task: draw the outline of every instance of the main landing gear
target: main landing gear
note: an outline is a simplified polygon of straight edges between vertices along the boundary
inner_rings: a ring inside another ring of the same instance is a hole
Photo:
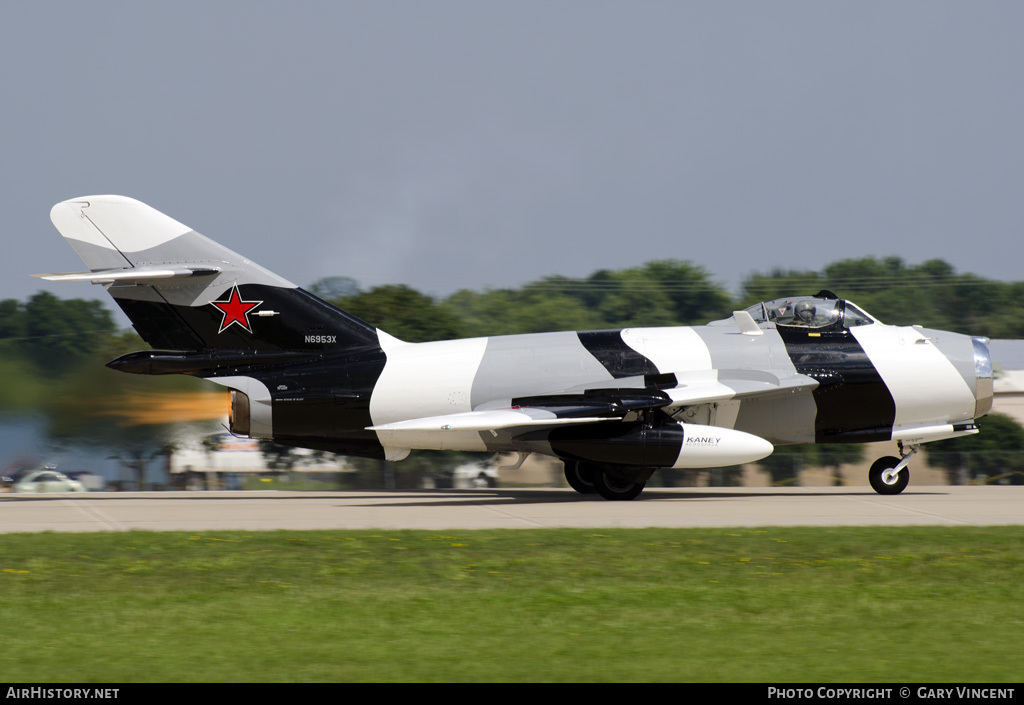
[[[566,460],[564,463],[564,475],[567,482],[576,492],[583,494],[592,494],[597,492],[593,480],[594,473],[592,465],[575,461]]]
[[[895,495],[900,493],[909,485],[909,470],[908,465],[913,456],[917,453],[919,446],[914,445],[905,450],[900,442],[900,452],[903,458],[891,457],[883,457],[874,462],[869,471],[869,481],[872,487],[877,493],[887,495]]]
[[[598,494],[606,500],[625,501],[634,499],[642,493],[653,470],[600,465],[593,463],[565,460],[564,465],[564,472],[566,480],[573,489],[582,494]]]

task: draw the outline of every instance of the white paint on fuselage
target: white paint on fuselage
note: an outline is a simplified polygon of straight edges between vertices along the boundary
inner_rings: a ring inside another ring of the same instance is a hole
[[[908,428],[933,424],[953,423],[972,419],[976,402],[973,392],[949,359],[943,353],[915,328],[875,324],[851,328],[851,332],[865,351],[892,395],[896,406],[894,429]]]
[[[624,342],[631,348],[651,361],[661,373],[704,370],[712,369],[711,353],[707,345],[692,327],[658,327],[656,328],[638,328],[622,329],[621,335]]]
[[[383,371],[374,388],[370,402],[370,415],[375,426],[411,419],[472,411],[471,396],[473,383],[485,351],[487,338],[479,338],[421,343],[405,343],[383,333],[380,338],[387,360]]]
[[[562,393],[615,384],[615,379],[588,351],[573,331],[409,344],[380,331],[379,340],[388,360],[370,399],[370,412],[374,427],[414,419],[423,419],[508,406],[515,397]],[[652,361],[663,372],[711,371],[711,357],[708,347],[692,328],[673,328],[631,329],[622,332],[625,343]],[[442,449],[485,450],[496,442],[494,438],[481,439],[481,432],[447,429],[425,430],[415,433],[407,429],[400,432],[382,428],[376,431],[384,448],[398,449],[408,447]]]
[[[380,426],[408,420],[506,407],[517,397],[578,391],[617,383],[608,372],[601,367],[574,334],[554,333],[409,344],[380,332],[380,343],[388,359],[369,403],[373,425]],[[874,324],[851,329],[892,394],[896,406],[894,434],[930,426],[970,420],[976,406],[973,391],[949,359],[916,329]],[[651,360],[661,372],[676,372],[681,383],[703,388],[691,377],[708,374],[708,381],[721,387],[720,393],[704,388],[693,403],[727,400],[734,394],[730,387],[714,382],[713,359],[708,345],[692,327],[623,329],[621,338],[630,347]],[[383,446],[473,450],[493,449],[496,440],[485,433],[452,429],[443,433],[424,431],[422,437],[379,431],[378,436]],[[725,417],[712,426],[736,426],[741,403],[732,404]],[[737,369],[752,368],[741,359],[729,360]]]
[[[471,400],[472,386],[485,351],[487,338],[479,338],[421,343],[406,343],[378,330],[379,341],[387,359],[384,369],[374,388],[370,402],[370,414],[374,426],[406,420],[472,411]],[[478,432],[452,431],[444,434],[439,430],[417,434],[401,434],[385,430],[377,431],[378,439],[388,454],[403,458],[407,448],[446,450],[467,450],[482,451],[487,449]]]
[[[370,412],[374,427],[406,420],[429,418],[478,410],[508,407],[513,397],[555,393],[580,385],[606,386],[614,379],[583,346],[573,331],[409,344],[379,331],[379,340],[388,360],[370,399]],[[479,430],[412,433],[379,429],[378,440],[387,448],[406,447],[465,450],[486,450],[497,442],[491,433],[484,443]]]

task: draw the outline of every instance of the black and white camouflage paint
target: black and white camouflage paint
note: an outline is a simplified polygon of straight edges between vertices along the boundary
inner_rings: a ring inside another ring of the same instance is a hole
[[[408,344],[354,317],[142,203],[122,196],[89,196],[58,203],[51,212],[53,222],[91,271],[46,278],[102,283],[153,350],[133,353],[110,363],[115,369],[146,374],[184,373],[202,377],[234,390],[231,421],[234,432],[299,446],[398,460],[414,449],[536,452],[560,457],[571,467],[610,469],[608,484],[642,485],[652,469],[722,466],[759,460],[779,444],[898,440],[909,446],[975,431],[973,421],[990,410],[992,394],[991,363],[983,340],[948,332],[884,325],[826,292],[771,305],[805,301],[834,313],[827,325],[803,326],[767,315],[756,321],[747,311],[704,326],[545,333]]]

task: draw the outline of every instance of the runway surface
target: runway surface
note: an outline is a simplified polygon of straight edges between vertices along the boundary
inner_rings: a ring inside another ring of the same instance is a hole
[[[65,494],[53,495],[0,494],[0,533],[55,531],[60,532],[122,531],[134,530],[179,531],[304,529],[469,529],[578,527],[583,528],[924,525],[969,526],[1024,524],[1024,486],[940,486],[911,488],[897,496],[880,496],[867,487],[813,488],[696,488],[650,489],[633,502],[611,502],[580,495],[568,489],[491,489],[487,490],[324,492],[178,492]]]

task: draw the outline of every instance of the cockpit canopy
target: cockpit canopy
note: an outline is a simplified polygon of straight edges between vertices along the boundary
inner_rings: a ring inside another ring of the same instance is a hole
[[[746,310],[757,323],[773,323],[779,326],[818,329],[850,328],[879,322],[851,303],[837,298],[832,292],[824,290],[813,296],[804,296],[780,298],[753,305]]]

